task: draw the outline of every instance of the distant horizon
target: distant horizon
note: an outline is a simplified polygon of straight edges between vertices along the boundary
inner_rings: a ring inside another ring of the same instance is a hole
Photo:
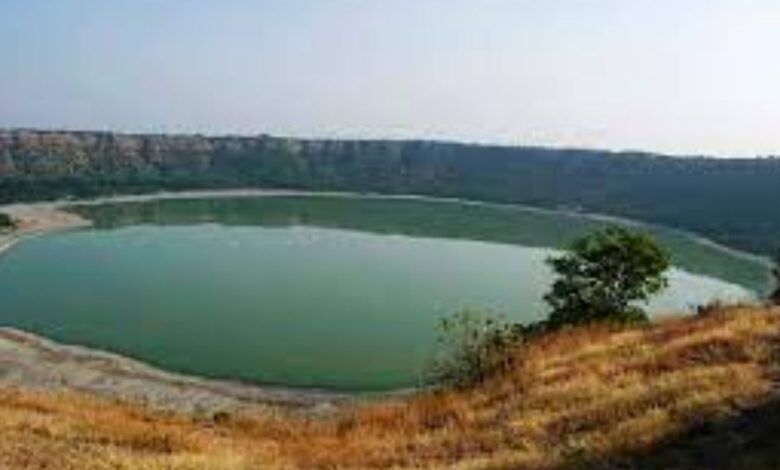
[[[775,50],[780,41],[780,4],[775,0],[682,0],[671,2],[640,0],[547,1],[525,0],[399,0],[392,2],[293,0],[286,1],[144,0],[74,0],[70,2],[27,0],[0,2],[0,127],[77,130],[86,129],[124,133],[270,135],[323,139],[452,141],[487,145],[607,149],[679,156],[748,157],[780,154],[780,87],[780,66]]]

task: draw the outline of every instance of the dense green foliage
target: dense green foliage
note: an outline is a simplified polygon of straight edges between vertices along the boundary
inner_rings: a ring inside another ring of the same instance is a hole
[[[771,158],[746,160],[665,157],[651,154],[520,147],[516,148],[413,141],[340,141],[302,140],[268,137],[225,137],[138,135],[80,132],[0,131],[0,202],[71,197],[87,197],[113,193],[206,188],[253,187],[421,194],[582,210],[623,216],[695,231],[733,247],[769,254],[780,233],[780,216],[774,202],[780,199],[780,160]]]
[[[647,319],[646,313],[637,303],[644,302],[667,285],[667,280],[664,274],[669,267],[669,257],[648,235],[618,227],[611,227],[576,240],[568,252],[547,261],[558,276],[545,299],[553,309],[545,325],[546,329],[555,329],[566,326],[603,321],[611,321],[625,323],[643,321]]]

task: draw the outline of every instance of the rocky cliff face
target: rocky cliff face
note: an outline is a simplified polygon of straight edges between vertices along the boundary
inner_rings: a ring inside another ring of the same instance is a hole
[[[135,135],[93,132],[69,132],[22,130],[0,130],[0,200],[79,196],[133,190],[229,187],[278,187],[316,189],[403,191],[433,189],[445,173],[446,162],[437,161],[437,152],[429,150],[420,153],[419,148],[434,145],[409,142],[298,140],[265,136],[247,137],[209,137],[198,135]],[[411,158],[411,153],[419,154],[417,158]]]
[[[185,165],[189,164],[202,166],[204,161],[213,153],[214,146],[209,139],[199,136],[122,135],[107,133],[75,132],[49,132],[25,130],[12,131],[0,131],[0,176],[16,176],[53,177],[98,174],[107,172],[115,174],[153,172],[170,161]]]
[[[403,151],[410,143],[375,141],[332,141],[287,139],[267,136],[245,137],[228,136],[220,137],[209,137],[198,135],[136,135],[93,132],[38,131],[34,130],[0,130],[0,177],[22,177],[44,179],[67,177],[150,178],[184,174],[200,176],[207,181],[220,174],[241,180],[241,175],[262,174],[270,181],[296,171],[300,180],[322,168],[314,168],[305,161],[320,159],[321,167],[339,164],[344,171],[358,159],[367,160],[385,159],[386,164],[397,163]],[[332,180],[344,180],[350,177],[330,174]],[[335,173],[339,172],[326,169],[322,173]]]

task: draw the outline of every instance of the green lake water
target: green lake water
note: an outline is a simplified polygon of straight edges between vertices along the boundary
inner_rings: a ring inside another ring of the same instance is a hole
[[[552,280],[543,260],[556,249],[606,222],[565,214],[486,205],[404,199],[309,196],[276,196],[251,198],[175,200],[82,207],[75,209],[95,221],[94,228],[46,235],[24,241],[0,257],[0,324],[33,331],[62,341],[92,346],[128,355],[171,370],[248,382],[355,390],[381,390],[418,385],[435,350],[436,325],[442,317],[464,308],[489,311],[517,321],[534,321],[547,313],[541,298]],[[672,230],[647,228],[672,252],[675,265],[670,288],[650,304],[653,312],[681,311],[714,299],[747,299],[766,288],[767,272],[762,264],[729,253]]]

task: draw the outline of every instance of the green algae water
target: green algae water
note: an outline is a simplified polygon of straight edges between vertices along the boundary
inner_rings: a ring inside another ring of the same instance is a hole
[[[250,198],[173,200],[102,205],[75,209],[96,223],[91,229],[49,234],[26,240],[0,257],[0,325],[18,327],[59,340],[118,352],[175,371],[254,383],[353,390],[383,390],[418,385],[435,350],[436,327],[442,317],[465,308],[491,312],[522,323],[543,318],[547,311],[541,299],[552,279],[544,259],[578,236],[608,223],[574,215],[508,207],[414,199],[358,198],[327,196],[271,196]],[[670,288],[650,304],[653,312],[681,311],[715,299],[732,300],[749,298],[766,288],[766,267],[672,230],[647,228],[672,252],[675,265]]]

